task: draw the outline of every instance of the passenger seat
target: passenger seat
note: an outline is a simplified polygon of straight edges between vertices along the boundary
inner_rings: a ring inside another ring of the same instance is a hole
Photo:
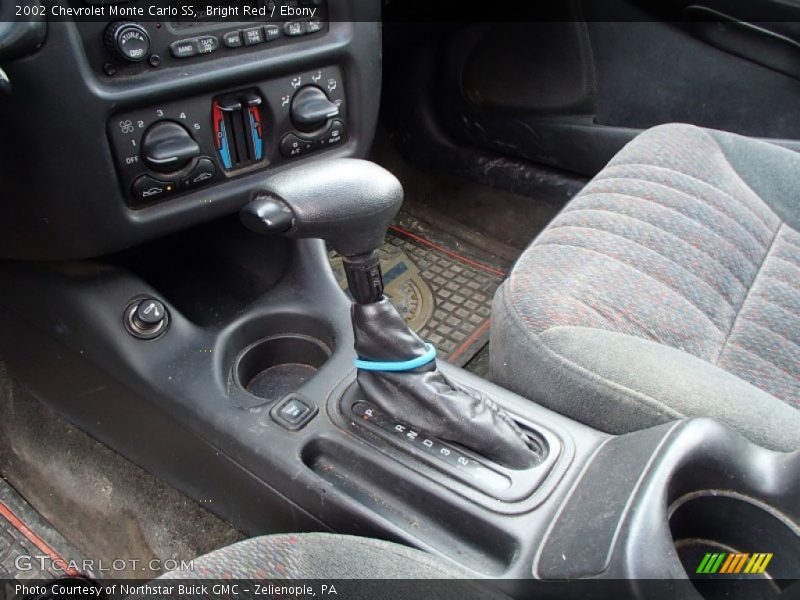
[[[524,252],[494,299],[490,352],[494,377],[501,385],[554,410],[610,433],[625,433],[683,417],[710,416],[736,429],[755,442],[772,449],[790,451],[800,448],[800,187],[800,155],[778,146],[732,134],[680,124],[653,127],[635,138],[580,192]]]

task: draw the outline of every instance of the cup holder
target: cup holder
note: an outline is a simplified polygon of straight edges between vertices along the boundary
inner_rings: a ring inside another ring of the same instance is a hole
[[[331,357],[331,349],[321,341],[313,337],[299,334],[282,334],[263,339],[248,346],[239,356],[234,367],[234,374],[239,385],[253,395],[268,400],[277,400],[295,391],[314,376],[319,368]]]
[[[765,504],[751,498],[729,492],[704,491],[684,496],[672,504],[669,513],[669,525],[676,550],[683,566],[699,593],[706,599],[753,597],[748,595],[753,589],[742,585],[742,579],[758,579],[777,593],[800,575],[800,527],[788,517]],[[745,573],[750,564],[750,571],[761,569],[753,568],[759,562],[767,567],[760,573]],[[766,556],[754,559],[755,554],[773,554],[768,560]],[[747,557],[730,556],[747,553]],[[706,559],[706,554],[717,555]]]

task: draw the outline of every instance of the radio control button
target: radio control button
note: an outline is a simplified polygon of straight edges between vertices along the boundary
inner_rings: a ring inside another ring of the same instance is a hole
[[[143,61],[148,57],[150,49],[150,38],[146,29],[137,23],[126,21],[117,21],[110,24],[105,31],[104,42],[108,51],[121,60],[133,63]]]
[[[307,33],[314,33],[318,32],[322,30],[324,26],[323,22],[317,19],[313,19],[305,23],[305,28]]]
[[[281,30],[279,26],[272,24],[264,26],[264,29],[266,37],[266,41],[269,42],[279,38],[281,34]]]
[[[174,42],[170,45],[170,51],[173,57],[178,58],[186,58],[194,56],[198,54],[198,49],[196,40],[192,39],[188,39],[186,40],[181,40]]]
[[[265,42],[264,32],[262,27],[256,27],[247,29],[241,31],[245,46],[251,46],[263,43]]]
[[[240,48],[243,44],[241,33],[240,31],[235,31],[224,34],[223,39],[224,45],[228,48]]]
[[[304,23],[297,21],[290,21],[285,23],[284,24],[283,29],[285,34],[290,37],[295,37],[299,36],[304,35],[306,31]]]
[[[217,50],[219,45],[218,37],[214,36],[204,36],[196,39],[196,42],[198,54],[208,54],[213,52]]]

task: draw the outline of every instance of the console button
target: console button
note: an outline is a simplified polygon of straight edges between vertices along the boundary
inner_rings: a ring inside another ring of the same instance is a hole
[[[281,418],[290,423],[296,423],[300,421],[310,412],[310,408],[295,397],[284,404],[278,412]]]
[[[339,120],[335,120],[327,131],[318,141],[319,147],[327,147],[338,144],[344,139],[345,131],[345,127],[343,122]]]
[[[217,50],[219,45],[218,38],[215,36],[202,36],[204,37],[197,38],[196,42],[198,54],[208,54],[213,52]]]
[[[260,44],[265,42],[264,32],[262,26],[253,28],[242,30],[242,34],[245,46],[250,46]]]
[[[280,149],[282,154],[287,157],[297,157],[309,153],[315,149],[315,142],[299,138],[297,135],[290,133],[283,138],[280,145]]]
[[[313,19],[305,23],[305,28],[307,33],[314,33],[318,32],[322,30],[324,25],[323,22],[317,19]]]
[[[264,29],[267,43],[268,42],[272,41],[280,37],[281,33],[281,30],[279,26],[272,24],[264,26]]]
[[[317,412],[317,408],[314,404],[297,394],[290,394],[273,407],[270,412],[272,417],[277,423],[290,430],[295,431],[303,427],[314,417]]]
[[[243,44],[241,33],[240,31],[235,31],[224,34],[223,39],[224,45],[228,48],[240,48]]]
[[[216,175],[216,166],[212,160],[204,157],[199,160],[196,166],[192,169],[190,173],[181,180],[182,189],[189,189],[205,185],[213,180]]]
[[[133,182],[132,187],[133,195],[137,198],[144,201],[154,201],[171,194],[175,192],[177,185],[174,180],[162,180],[156,179],[148,175],[142,175]]]
[[[186,58],[194,56],[198,53],[198,50],[196,40],[192,39],[188,39],[186,40],[181,40],[174,42],[170,45],[170,51],[173,57],[178,58]]]
[[[285,34],[290,37],[294,37],[304,35],[306,31],[305,28],[304,23],[297,21],[290,21],[285,23],[284,24],[283,29]]]

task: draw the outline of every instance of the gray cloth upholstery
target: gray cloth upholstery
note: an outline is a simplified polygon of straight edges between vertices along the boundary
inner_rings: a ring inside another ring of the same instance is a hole
[[[412,579],[442,579],[465,578],[463,574],[427,553],[400,545],[376,539],[321,533],[271,535],[249,539],[212,552],[194,560],[192,570],[172,571],[158,579]]]
[[[763,142],[686,125],[665,125],[646,131],[631,142],[574,198],[523,254],[494,299],[491,349],[493,373],[498,382],[525,396],[586,423],[612,433],[622,433],[682,417],[709,416],[725,422],[766,447],[788,451],[800,448],[800,233],[800,155]]]
[[[367,600],[382,598],[389,600],[416,600],[420,598],[458,598],[462,600],[508,600],[508,596],[422,551],[375,539],[323,533],[272,535],[249,539],[215,551],[194,560],[191,569],[171,571],[154,581],[146,593],[128,596],[129,600],[144,598],[205,600],[209,598],[238,598],[291,597],[298,595],[299,583],[305,586],[318,579],[317,586],[311,585],[311,593],[301,592],[302,597],[319,596]],[[239,582],[235,593],[228,593],[223,589],[215,591],[215,585],[224,586]],[[265,585],[271,580],[289,580],[285,582],[276,582],[273,590],[257,588],[255,582]],[[328,592],[323,592],[322,584],[328,585]],[[335,594],[330,591],[331,584],[336,588]],[[199,589],[205,583],[206,590]]]

